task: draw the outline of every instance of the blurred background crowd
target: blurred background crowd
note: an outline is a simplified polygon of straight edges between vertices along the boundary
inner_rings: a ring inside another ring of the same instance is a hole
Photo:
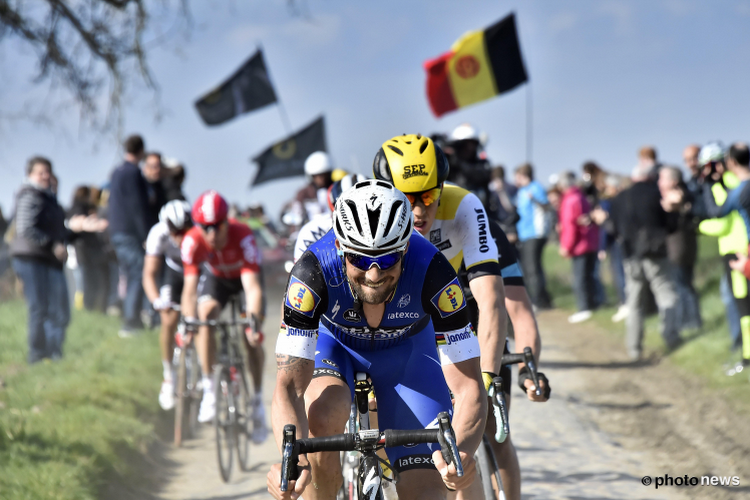
[[[567,318],[570,323],[585,322],[602,306],[617,306],[612,322],[626,321],[626,349],[632,360],[641,359],[644,317],[658,311],[661,335],[669,351],[683,344],[682,330],[701,328],[700,299],[694,285],[699,233],[718,237],[721,254],[727,257],[721,287],[734,352],[739,352],[743,342],[740,314],[746,297],[737,291],[738,278],[727,264],[736,252],[747,254],[747,231],[743,219],[735,212],[721,220],[705,220],[694,208],[703,196],[702,168],[718,161],[748,165],[747,146],[738,142],[726,151],[719,143],[685,146],[682,166],[663,164],[654,145],[637,150],[630,176],[611,172],[594,161],[585,161],[578,170],[566,170],[539,180],[531,163],[522,163],[511,170],[489,160],[484,147],[488,138],[467,123],[449,133],[431,135],[447,154],[451,168],[449,180],[475,193],[516,246],[531,300],[537,312],[556,307],[545,276],[545,246],[556,245],[560,256],[570,261],[570,279],[576,298],[576,311]],[[182,188],[187,172],[184,164],[147,148],[142,136],[133,135],[123,142],[124,158],[103,185],[78,185],[66,210],[56,197],[58,183],[51,160],[40,157],[31,158],[26,166],[26,182],[18,189],[12,214],[0,220],[4,235],[0,258],[0,271],[19,276],[29,309],[29,362],[60,357],[71,307],[122,316],[121,337],[128,337],[159,320],[143,294],[142,277],[146,237],[166,201],[185,198]],[[305,169],[309,182],[288,201],[274,222],[259,204],[231,207],[230,216],[247,224],[255,231],[268,275],[282,276],[300,228],[309,220],[330,214],[327,190],[346,174],[326,153],[316,152],[307,160]],[[728,370],[729,374],[741,372],[750,353]],[[728,172],[721,186],[729,189],[738,183]]]

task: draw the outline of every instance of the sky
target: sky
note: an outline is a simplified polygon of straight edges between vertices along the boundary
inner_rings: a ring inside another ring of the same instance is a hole
[[[139,84],[126,96],[124,133],[141,133],[148,148],[183,161],[187,168],[186,193],[191,200],[212,187],[240,205],[261,201],[273,215],[305,183],[304,178],[278,181],[247,189],[255,168],[248,160],[287,134],[278,107],[273,105],[217,127],[204,126],[192,103],[232,73],[262,44],[273,83],[294,129],[301,128],[321,114],[326,118],[328,148],[337,167],[370,175],[372,158],[384,140],[402,133],[448,132],[462,123],[470,123],[488,135],[487,151],[491,162],[511,169],[527,160],[526,128],[528,92],[532,102],[532,162],[541,181],[562,170],[579,171],[584,161],[593,160],[609,170],[627,174],[635,164],[637,149],[646,144],[655,145],[663,162],[680,164],[682,148],[695,142],[750,140],[750,64],[750,3],[742,0],[615,0],[523,1],[449,0],[354,2],[342,0],[302,0],[300,5],[309,16],[293,16],[284,0],[190,0],[195,25],[188,39],[179,36],[148,52],[150,66],[159,85],[163,116],[157,121],[153,94]],[[465,32],[485,28],[511,12],[515,12],[523,55],[531,82],[508,93],[435,119],[425,97],[424,61],[442,54]],[[49,156],[61,181],[60,200],[67,206],[74,188],[81,184],[103,184],[123,155],[115,137],[82,128],[75,108],[52,114],[53,126],[0,118],[0,206],[8,213],[15,191],[22,181],[25,161],[34,154]],[[50,101],[51,106],[65,97],[34,81],[35,53],[16,40],[0,40],[0,113],[7,116],[31,104]]]

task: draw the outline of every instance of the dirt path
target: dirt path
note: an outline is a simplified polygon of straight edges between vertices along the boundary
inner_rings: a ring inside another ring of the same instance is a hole
[[[750,498],[750,434],[747,421],[733,414],[721,399],[702,389],[699,384],[678,376],[673,368],[657,360],[637,366],[627,363],[622,346],[592,325],[570,327],[562,313],[552,312],[540,317],[544,346],[542,367],[553,385],[553,397],[547,404],[535,404],[523,399],[518,389],[514,389],[511,428],[522,466],[524,499],[680,499],[697,498],[730,499]],[[151,472],[162,477],[163,490],[148,492],[155,499],[219,500],[266,499],[265,478],[268,466],[280,457],[271,439],[252,450],[252,470],[246,473],[235,471],[229,484],[222,483],[217,469],[212,429],[207,426],[200,437],[178,450],[165,443],[156,454]],[[740,487],[701,486],[689,487],[642,485],[642,477],[662,477],[666,474],[674,477],[693,476],[740,476]],[[267,365],[264,395],[269,412],[275,369],[270,361]],[[269,354],[275,344],[275,335],[268,335]],[[279,316],[271,313],[268,324],[276,324]]]

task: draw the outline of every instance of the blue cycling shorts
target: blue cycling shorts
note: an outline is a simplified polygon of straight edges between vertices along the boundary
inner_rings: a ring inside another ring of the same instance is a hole
[[[314,377],[329,376],[337,377],[348,384],[353,400],[355,372],[365,372],[370,376],[376,393],[378,410],[378,424],[380,429],[410,429],[437,428],[437,415],[444,410],[453,414],[450,394],[438,357],[434,331],[430,322],[423,330],[395,346],[384,350],[360,352],[344,346],[321,324],[316,348]],[[433,451],[439,449],[439,445],[436,443],[384,448],[394,469],[400,472],[413,469],[435,468],[431,456]]]

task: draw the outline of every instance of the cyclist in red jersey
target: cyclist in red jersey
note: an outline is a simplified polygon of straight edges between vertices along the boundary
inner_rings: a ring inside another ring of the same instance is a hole
[[[250,359],[249,368],[255,385],[255,394],[252,404],[254,428],[253,439],[256,443],[266,440],[268,432],[261,392],[264,355],[262,344],[263,336],[260,330],[263,318],[263,294],[260,272],[260,253],[256,245],[252,230],[248,226],[227,218],[228,208],[226,201],[214,190],[203,193],[196,201],[192,210],[192,216],[195,226],[185,235],[181,247],[181,253],[185,277],[181,305],[182,313],[188,326],[196,317],[201,321],[217,318],[231,296],[244,291],[247,314],[255,328],[246,329],[246,345]],[[201,423],[212,421],[215,414],[215,398],[212,385],[211,375],[216,353],[216,343],[211,327],[201,326],[197,331],[196,347],[201,363],[203,374],[203,397],[198,419]]]

